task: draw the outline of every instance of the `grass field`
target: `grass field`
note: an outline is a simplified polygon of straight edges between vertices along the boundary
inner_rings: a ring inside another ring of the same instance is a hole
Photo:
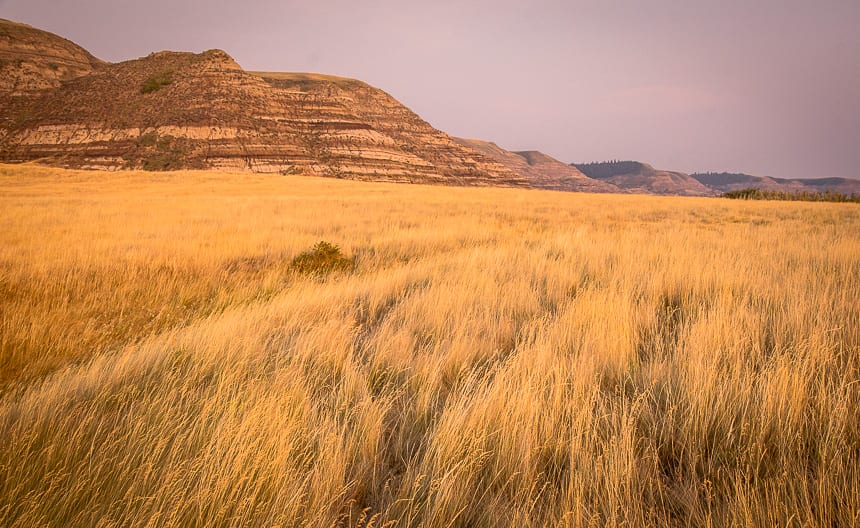
[[[289,176],[213,173],[88,173],[24,166],[0,167],[0,526],[334,526],[860,526],[860,207],[855,204],[760,202],[378,184]],[[297,274],[291,259],[323,239],[355,259],[355,269],[322,277]]]

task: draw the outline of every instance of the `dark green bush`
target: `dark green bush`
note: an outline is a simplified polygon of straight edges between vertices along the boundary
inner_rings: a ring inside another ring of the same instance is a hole
[[[302,174],[302,170],[301,168],[297,166],[292,165],[288,167],[280,170],[279,173],[282,175],[293,175]]]
[[[145,147],[151,147],[156,145],[158,140],[158,135],[154,132],[149,132],[142,135],[137,139],[138,146]]]
[[[172,76],[172,72],[164,72],[145,80],[140,89],[140,94],[146,94],[154,92],[172,83],[173,81]]]
[[[181,152],[171,151],[169,152],[162,152],[154,154],[142,160],[142,169],[148,171],[162,171],[179,170],[185,167]]]
[[[150,171],[167,171],[191,168],[192,160],[188,160],[188,145],[180,139],[169,135],[159,136],[153,132],[139,136],[138,146],[143,148],[138,153],[143,169]]]
[[[345,272],[352,271],[355,266],[355,257],[349,258],[343,255],[339,247],[324,241],[319,241],[313,248],[298,255],[292,260],[291,269],[301,274],[319,276],[324,276],[334,272]]]

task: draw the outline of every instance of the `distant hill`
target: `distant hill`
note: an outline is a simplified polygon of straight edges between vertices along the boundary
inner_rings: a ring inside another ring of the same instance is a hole
[[[860,196],[860,180],[847,178],[807,178],[790,180],[778,178],[774,179],[781,183],[801,184],[815,191],[822,192],[830,190],[850,195],[852,194]]]
[[[834,191],[849,195],[854,194],[860,195],[860,180],[856,180],[844,178],[821,178],[791,179],[755,176],[743,173],[715,172],[690,174],[691,176],[700,182],[722,193],[746,189],[756,189],[789,192],[819,192]]]
[[[606,162],[579,163],[572,165],[589,177],[609,183],[629,192],[668,195],[697,196],[711,196],[718,193],[685,173],[656,169],[648,164],[637,161],[610,161]]]
[[[619,188],[611,184],[590,178],[577,169],[545,154],[537,151],[528,151],[514,152],[503,149],[494,143],[475,139],[453,138],[458,142],[473,149],[494,160],[526,179],[530,186],[534,188],[555,190],[608,193],[615,192],[622,192]]]
[[[198,54],[166,51],[115,64],[103,63],[73,44],[47,32],[5,21],[7,38],[0,40],[0,49],[10,76],[24,79],[31,56],[47,72],[61,49],[68,56],[66,73],[54,80],[45,72],[44,81],[29,83],[39,89],[30,90],[4,109],[0,139],[0,161],[15,162],[38,160],[67,167],[112,169],[133,168],[160,170],[187,168],[218,168],[317,175],[367,180],[469,185],[527,186],[527,181],[504,166],[459,143],[433,127],[383,91],[356,80],[313,74],[245,72],[228,54],[217,49]],[[21,84],[7,83],[7,93]]]

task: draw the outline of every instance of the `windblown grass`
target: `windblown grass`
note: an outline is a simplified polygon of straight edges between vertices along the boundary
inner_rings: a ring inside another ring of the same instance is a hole
[[[860,510],[860,210],[852,204],[758,202],[374,184],[312,178],[195,172],[114,174],[61,171],[29,166],[0,166],[0,463],[0,526],[383,526],[724,526],[858,526]],[[354,271],[326,276],[296,274],[291,261],[321,239],[355,257]]]

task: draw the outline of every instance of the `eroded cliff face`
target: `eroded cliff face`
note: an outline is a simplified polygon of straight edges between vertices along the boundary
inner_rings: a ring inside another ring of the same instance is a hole
[[[258,76],[272,86],[292,109],[297,128],[301,129],[309,148],[317,158],[327,160],[323,170],[347,177],[464,185],[498,185],[527,186],[526,181],[521,176],[470,148],[461,145],[448,135],[432,127],[413,112],[383,91],[356,80],[322,75],[257,72]]]
[[[387,94],[360,81],[320,75],[246,72],[222,50],[212,50],[199,54],[160,51],[140,59],[114,64],[98,63],[86,72],[83,68],[55,83],[31,91],[4,110],[4,125],[0,137],[0,161],[13,162],[40,160],[67,167],[112,169],[131,168],[162,170],[186,168],[215,168],[319,175],[354,179],[464,185],[528,186],[522,177],[438,131]]]

